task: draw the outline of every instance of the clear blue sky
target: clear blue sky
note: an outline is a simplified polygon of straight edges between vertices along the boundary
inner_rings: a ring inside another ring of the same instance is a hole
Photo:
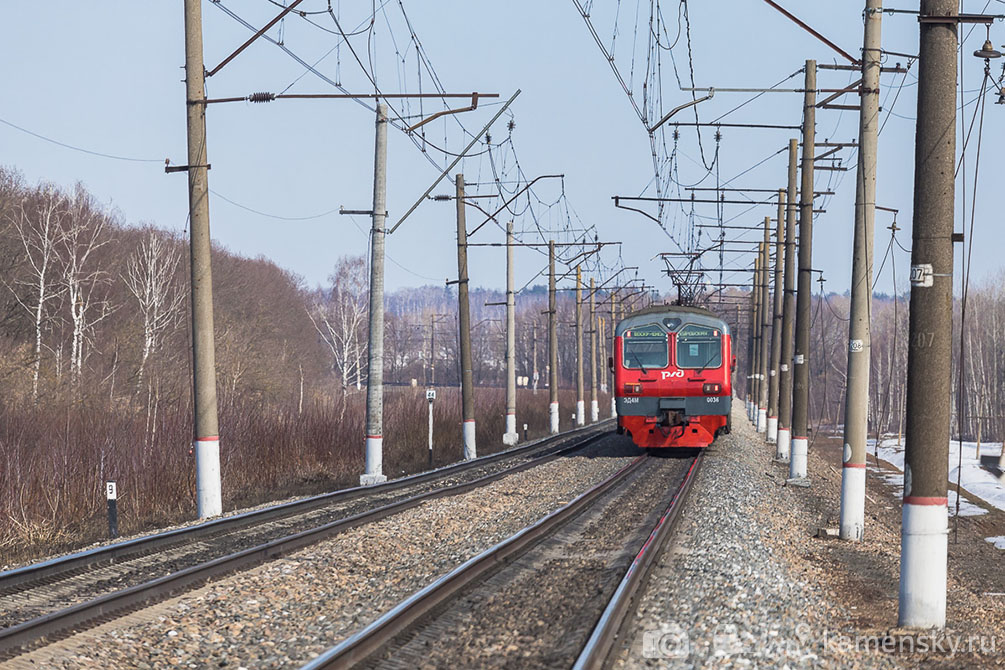
[[[516,155],[525,174],[564,173],[567,202],[585,225],[595,225],[601,238],[623,240],[622,259],[653,283],[670,290],[655,255],[676,247],[648,218],[613,208],[611,195],[639,195],[654,172],[647,135],[571,0],[544,2],[402,2],[442,85],[449,91],[524,92],[513,106]],[[185,163],[182,2],[62,2],[6,4],[2,13],[7,30],[0,51],[5,64],[0,119],[69,144],[119,156]],[[209,110],[210,186],[215,192],[248,208],[285,217],[307,217],[339,208],[369,209],[372,195],[373,113],[346,101],[291,101],[260,105],[216,105]],[[695,82],[699,87],[768,87],[796,72],[807,58],[839,63],[839,56],[763,3],[753,0],[692,1],[689,5]],[[29,181],[81,182],[131,223],[147,222],[169,230],[184,231],[187,209],[184,175],[165,175],[162,164],[113,160],[67,150],[0,124],[0,162],[20,169]],[[227,248],[249,256],[265,255],[314,284],[323,282],[339,255],[365,253],[367,218],[330,215],[301,222],[262,217],[212,196],[212,237]],[[388,242],[387,280],[391,287],[439,282],[456,274],[453,203],[426,202]],[[901,77],[884,76],[884,115],[893,108],[880,143],[879,205],[898,208],[901,244],[910,247],[916,65],[893,102]],[[843,292],[848,285],[855,172],[821,175],[817,184],[838,190],[817,221],[815,266],[824,270],[828,290]],[[991,94],[985,113],[982,180],[978,188],[973,267],[978,281],[1000,269],[995,159],[1003,155],[1002,113]],[[272,44],[260,40],[208,83],[211,97],[282,90],[304,74],[304,68]],[[373,34],[377,81],[386,92],[417,89],[417,63],[397,0],[385,2]],[[389,144],[388,206],[392,224],[426,188],[438,171],[403,133],[391,130]],[[788,131],[724,129],[720,147],[719,178],[723,183],[785,146]],[[801,3],[788,0],[788,7],[855,56],[861,42],[861,2]],[[203,3],[206,65],[212,67],[251,34],[211,2]],[[767,94],[723,118],[724,122],[800,123],[801,95],[793,93]],[[315,62],[340,39],[294,16],[283,23],[283,43],[306,60]],[[320,62],[317,69],[354,92],[372,90],[350,52],[343,47]],[[703,166],[693,129],[683,129],[677,153],[679,182],[716,185]],[[909,55],[917,52],[918,26],[913,15],[884,16],[884,48]],[[969,124],[983,63],[969,54],[984,40],[984,27],[976,27],[964,47],[965,118]],[[501,249],[472,251],[472,282],[500,288],[504,279]],[[822,110],[818,115],[818,139],[856,140],[857,114]],[[779,154],[729,185],[777,189],[785,180],[784,154]],[[626,76],[630,74],[635,6],[623,5],[614,59]],[[254,25],[262,25],[279,10],[266,0],[227,0],[223,3]],[[718,118],[751,96],[722,92],[697,108],[703,120]],[[430,123],[428,139],[457,152],[466,142],[453,121]],[[592,14],[602,40],[609,45],[613,35],[612,3],[598,3]],[[462,170],[469,181],[492,179],[486,156],[465,159]],[[669,68],[661,76],[666,109],[686,100]],[[345,2],[339,15],[345,31],[355,28],[371,10]],[[542,257],[523,249],[517,261],[522,285],[540,268]],[[734,223],[757,223],[774,208],[730,207],[725,216],[741,215]],[[878,213],[876,263],[878,268],[889,242],[889,214]],[[536,204],[541,226],[565,224],[565,208]],[[307,73],[289,92],[334,92],[332,86]],[[487,105],[461,119],[468,130],[478,130],[497,108]],[[851,81],[849,72],[820,72],[818,87],[837,88]],[[687,43],[684,35],[671,52],[687,85]],[[560,196],[559,182],[541,182],[537,192],[546,203]],[[906,284],[907,253],[895,251],[899,288]],[[676,28],[679,4],[663,2],[663,19]],[[475,241],[501,242],[499,229],[487,226]],[[646,52],[636,42],[635,91]],[[877,290],[891,290],[890,263],[877,282]],[[367,63],[366,33],[351,40]],[[972,202],[973,154],[967,167],[967,202]],[[512,154],[500,148],[497,157],[513,175]],[[715,150],[711,131],[702,136],[707,160]],[[303,10],[325,9],[327,0],[304,0]],[[995,45],[1005,42],[1001,23],[991,29]],[[503,121],[491,131],[497,143],[507,136]],[[323,28],[336,29],[330,17],[311,17]],[[965,11],[982,11],[985,2],[967,2]],[[801,74],[781,86],[800,88]],[[443,155],[432,151],[432,162],[443,167]],[[714,205],[696,213],[715,218]],[[963,228],[963,208],[958,206],[958,230]],[[526,214],[516,225],[533,226]]]

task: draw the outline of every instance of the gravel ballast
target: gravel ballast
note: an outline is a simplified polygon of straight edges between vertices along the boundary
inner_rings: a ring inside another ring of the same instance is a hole
[[[848,616],[815,585],[788,570],[788,561],[771,540],[781,525],[793,523],[785,507],[792,502],[790,488],[779,494],[787,472],[769,461],[773,452],[753,430],[736,401],[732,421],[733,433],[720,439],[708,450],[674,535],[652,573],[634,622],[630,624],[631,638],[614,663],[615,668],[655,667],[686,668],[749,667],[766,668],[863,667],[874,668],[896,667],[891,658],[876,654],[846,655],[826,637],[851,632],[841,626]]]
[[[381,521],[351,530],[325,542],[149,609],[139,621],[114,622],[15,659],[18,667],[88,668],[203,667],[295,668],[357,630],[433,579],[562,505],[629,462],[638,452],[631,444],[612,436],[576,453],[459,496],[431,501]]]
[[[958,545],[950,536],[947,627],[941,632],[896,629],[900,539],[900,499],[887,496],[885,483],[871,475],[867,485],[865,541],[852,543],[839,540],[817,530],[837,532],[841,482],[840,441],[819,436],[811,446],[808,467],[811,488],[786,486],[787,467],[773,462],[774,447],[753,431],[740,403],[734,403],[733,434],[716,442],[697,478],[676,533],[657,565],[613,667],[708,668],[815,668],[819,667],[943,669],[1005,667],[1005,599],[996,595],[1005,590],[1000,561],[983,537],[1001,527],[989,525],[993,514],[962,520]]]

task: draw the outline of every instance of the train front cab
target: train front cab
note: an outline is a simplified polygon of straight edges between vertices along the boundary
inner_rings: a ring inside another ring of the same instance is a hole
[[[712,314],[686,314],[653,318],[632,317],[619,324],[614,346],[616,403],[619,429],[629,434],[637,446],[644,448],[671,448],[707,447],[720,432],[728,432],[731,400],[731,339],[726,325]]]

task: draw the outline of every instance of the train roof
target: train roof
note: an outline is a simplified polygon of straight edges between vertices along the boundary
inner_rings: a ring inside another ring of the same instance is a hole
[[[730,327],[724,320],[708,310],[697,307],[668,305],[656,305],[632,313],[619,321],[615,331],[616,336],[621,336],[628,329],[651,324],[656,324],[668,332],[677,330],[679,326],[688,323],[713,327],[721,329],[726,335],[730,334]],[[670,327],[664,322],[664,318],[679,318],[680,322],[675,326]]]

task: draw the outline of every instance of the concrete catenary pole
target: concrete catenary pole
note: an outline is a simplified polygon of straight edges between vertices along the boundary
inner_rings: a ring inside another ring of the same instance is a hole
[[[841,539],[860,540],[865,529],[865,442],[868,431],[869,391],[869,367],[872,345],[871,327],[872,311],[872,251],[876,193],[876,148],[879,126],[879,80],[882,8],[881,0],[865,0],[865,37],[862,52],[862,70],[861,107],[858,124],[858,174],[855,191],[855,225],[851,267],[851,304],[848,325],[848,361],[847,390],[844,402],[844,448],[841,472]]]
[[[747,383],[746,398],[747,418],[752,420],[752,413],[754,392],[755,348],[756,343],[754,339],[757,333],[754,324],[757,317],[757,267],[762,258],[758,256],[754,261],[754,274],[751,280],[751,303],[747,327]]]
[[[577,265],[576,271],[575,310],[575,326],[577,367],[576,378],[577,397],[576,410],[576,426],[585,426],[585,394],[584,371],[583,331],[582,306],[582,281],[581,266]]]
[[[435,333],[436,313],[430,315],[430,370],[429,383],[430,387],[435,386]]]
[[[756,427],[757,411],[757,400],[759,391],[758,378],[760,347],[760,275],[761,255],[758,247],[758,252],[755,258],[751,292],[752,302],[750,324],[750,351],[751,355],[750,362],[750,384],[748,408],[748,416],[750,420]]]
[[[766,432],[768,396],[769,392],[768,369],[769,365],[770,345],[769,329],[771,325],[772,309],[769,292],[770,252],[770,217],[765,217],[764,224],[764,237],[762,245],[760,316],[761,316],[761,331],[759,365],[759,396],[758,401],[757,432],[762,433]]]
[[[553,240],[549,240],[549,278],[548,343],[549,349],[548,353],[549,395],[549,429],[551,434],[557,434],[559,430],[558,357],[557,326],[556,282],[555,269],[555,248]]]
[[[462,403],[462,420],[463,452],[465,460],[476,459],[476,425],[474,412],[473,379],[468,281],[466,229],[464,195],[464,177],[459,173],[456,177],[456,206],[458,261],[458,314],[461,369]]]
[[[899,625],[920,628],[941,628],[945,627],[948,523],[947,510],[948,452],[950,423],[953,251],[956,93],[957,73],[957,25],[953,21],[927,22],[925,17],[955,17],[959,10],[957,0],[921,0],[918,101],[916,140],[908,358],[906,435],[899,600]]]
[[[790,139],[788,155],[789,159],[788,172],[784,267],[783,278],[784,282],[781,356],[779,362],[779,417],[778,440],[776,444],[776,459],[785,462],[789,461],[791,440],[792,374],[791,365],[794,345],[793,330],[795,307],[795,266],[796,244],[796,206],[798,171],[798,139]]]
[[[538,348],[537,325],[536,318],[535,321],[532,325],[532,364],[533,366],[532,375],[533,395],[537,395],[539,377],[538,358]]]
[[[214,322],[212,295],[211,247],[208,195],[208,154],[206,144],[206,114],[201,5],[200,0],[184,0],[185,31],[189,208],[191,224],[190,253],[193,362],[194,382],[194,449],[196,460],[197,511],[200,519],[222,514],[219,432],[216,388]]]
[[[590,382],[591,400],[590,419],[591,423],[596,423],[599,419],[598,384],[598,375],[597,364],[598,327],[596,315],[595,286],[595,279],[591,277],[590,282],[589,330],[590,338]]]
[[[610,346],[611,356],[613,356],[615,349],[615,337],[617,325],[617,297],[613,292],[610,296],[611,304],[611,311]],[[611,405],[611,418],[616,418],[617,414],[616,405],[616,391],[614,387],[614,370],[609,368],[608,372],[610,381],[609,389]]]
[[[365,470],[360,479],[360,484],[364,486],[384,482],[386,478],[382,471],[382,420],[383,402],[384,274],[386,199],[387,106],[379,102],[376,115],[375,150],[370,272],[368,353],[367,404],[365,446]]]
[[[779,363],[781,352],[781,334],[783,315],[783,277],[784,251],[784,226],[786,199],[785,190],[780,189],[778,193],[778,203],[776,224],[775,257],[773,288],[772,321],[769,372],[769,387],[767,417],[766,438],[769,444],[777,444],[778,427]]]
[[[800,193],[798,270],[795,329],[796,331],[793,368],[792,436],[789,477],[792,482],[806,484],[809,423],[809,365],[812,286],[812,237],[813,215],[816,84],[816,60],[807,60],[805,66],[803,138]]]
[[[863,539],[865,514],[866,451],[871,349],[871,324],[873,257],[881,61],[881,30],[882,0],[867,0],[864,16],[864,45],[862,59],[862,87],[860,97],[860,124],[851,288],[842,480],[839,535],[843,539],[858,541]]]
[[[507,243],[506,250],[507,264],[506,279],[507,283],[506,298],[506,370],[507,374],[506,397],[506,431],[503,437],[503,443],[507,445],[515,445],[519,438],[516,425],[516,378],[515,313],[514,241],[513,222],[509,221],[507,225]]]

